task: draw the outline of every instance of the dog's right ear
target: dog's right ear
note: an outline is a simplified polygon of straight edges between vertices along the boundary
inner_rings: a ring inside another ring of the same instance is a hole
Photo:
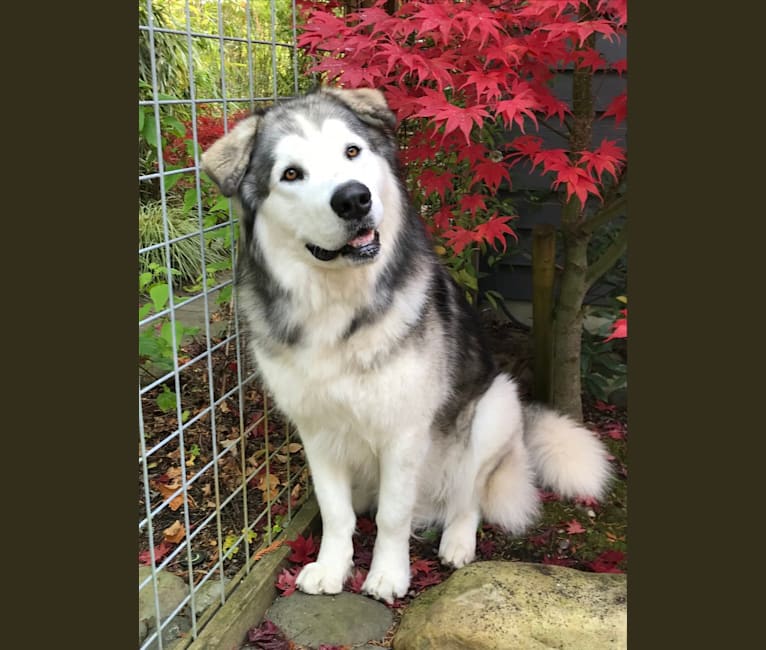
[[[207,174],[219,187],[223,195],[229,197],[235,194],[245,174],[254,140],[260,115],[252,115],[237,123],[231,131],[218,140],[201,155],[201,167]]]

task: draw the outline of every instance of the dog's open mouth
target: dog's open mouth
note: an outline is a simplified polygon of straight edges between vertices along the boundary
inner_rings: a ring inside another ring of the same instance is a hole
[[[339,256],[346,257],[356,261],[372,260],[376,257],[380,250],[380,246],[379,231],[368,228],[364,228],[357,231],[353,238],[344,246],[340,249],[332,251],[310,244],[306,244],[306,247],[313,256],[322,261],[329,261],[334,259]]]

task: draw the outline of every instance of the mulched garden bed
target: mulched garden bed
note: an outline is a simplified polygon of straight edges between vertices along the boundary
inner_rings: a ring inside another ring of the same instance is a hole
[[[159,386],[142,396],[145,448],[148,453],[147,468],[151,511],[163,508],[152,517],[153,538],[150,542],[147,526],[139,531],[139,564],[150,564],[150,547],[154,546],[157,564],[190,538],[195,583],[213,569],[221,553],[228,554],[223,563],[224,575],[230,579],[243,567],[247,556],[281,530],[282,521],[301,505],[307,494],[308,470],[299,439],[275,409],[269,407],[268,399],[254,381],[247,382],[243,389],[245,408],[240,417],[238,392],[220,402],[214,411],[215,437],[211,420],[211,392],[215,403],[238,383],[237,355],[234,343],[219,345],[210,356],[211,372],[206,355],[180,373],[182,420],[191,423],[184,432],[182,449],[176,431],[178,421],[175,406],[169,412],[159,406],[157,399],[165,389]],[[204,342],[193,340],[181,347],[179,366],[206,353]],[[166,568],[183,579],[188,579],[188,557],[185,548]],[[146,517],[144,470],[139,462],[138,495],[140,521]],[[188,531],[182,496],[174,494],[184,482],[188,485]],[[223,531],[219,540],[215,518],[217,509]],[[241,376],[249,377],[252,371],[246,359]],[[242,450],[240,430],[248,431]],[[241,489],[244,476],[249,489],[245,495]],[[212,339],[212,348],[223,341],[221,337]],[[174,380],[170,380],[166,387],[175,392]],[[212,463],[216,450],[219,460]]]
[[[224,562],[224,575],[231,577],[243,566],[247,553],[244,547],[232,553],[232,539],[241,534],[246,510],[241,493],[219,511],[224,535],[219,541],[213,520],[198,528],[216,510],[215,475],[219,484],[218,502],[222,502],[241,485],[243,475],[248,476],[247,515],[250,523],[267,510],[253,530],[251,551],[279,531],[282,516],[299,507],[307,492],[308,474],[300,442],[273,408],[268,412],[269,479],[264,466],[266,455],[266,426],[262,416],[266,407],[263,394],[254,383],[245,387],[245,412],[241,415],[248,433],[244,450],[239,449],[240,416],[236,396],[223,402],[215,412],[216,446],[232,448],[212,467],[213,441],[210,413],[193,423],[184,436],[185,473],[189,488],[189,526],[195,560],[194,573],[197,581],[213,568],[222,550],[231,554]],[[627,410],[585,397],[583,405],[585,425],[597,433],[609,450],[615,477],[607,495],[601,502],[560,500],[553,493],[541,492],[544,513],[538,524],[524,536],[514,538],[487,524],[478,531],[477,559],[519,561],[561,565],[596,572],[627,572]],[[484,313],[485,330],[500,366],[519,379],[522,396],[529,397],[532,356],[529,330]],[[408,596],[393,603],[394,623],[386,640],[375,645],[387,647],[409,602],[425,589],[446,579],[453,571],[441,565],[437,557],[439,533],[425,530],[411,540],[412,584]],[[150,455],[148,466],[151,506],[157,509],[180,484],[181,452],[176,437]],[[206,358],[181,373],[181,407],[192,418],[211,403]],[[157,406],[158,388],[143,397],[146,449],[151,449],[176,429],[176,412],[167,413]],[[375,536],[375,523],[367,517],[359,517],[355,539],[354,572],[345,589],[358,592],[369,568]],[[314,558],[321,540],[308,537],[289,541],[291,563],[277,579],[277,587],[286,598],[294,589],[294,580],[301,566]],[[183,536],[174,543],[166,533],[185,521],[180,497],[153,518],[155,552],[161,558],[183,541]],[[232,345],[220,347],[212,356],[213,395],[217,399],[238,382],[235,350]],[[250,631],[251,641],[242,648],[298,648],[294,644],[279,640],[279,631],[262,625]],[[186,552],[182,552],[167,569],[187,578]],[[139,536],[139,563],[148,563],[150,543],[144,530]],[[199,342],[192,342],[183,347],[184,358],[193,359],[205,350]],[[145,518],[144,483],[139,463],[139,514]],[[292,488],[288,492],[288,471]]]

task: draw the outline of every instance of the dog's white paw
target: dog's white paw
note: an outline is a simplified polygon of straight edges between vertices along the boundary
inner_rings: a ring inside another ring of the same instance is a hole
[[[456,568],[460,568],[471,562],[475,559],[476,537],[475,530],[465,531],[456,530],[448,528],[444,532],[441,539],[439,550],[439,557],[444,564],[450,565]]]
[[[296,580],[296,586],[303,592],[309,594],[336,594],[342,591],[347,572],[344,568],[325,563],[313,562],[304,566]]]
[[[407,592],[410,582],[410,574],[409,565],[407,565],[405,570],[390,570],[390,567],[381,570],[374,567],[371,569],[362,587],[362,592],[378,600],[382,600],[390,604],[397,598],[403,597]]]

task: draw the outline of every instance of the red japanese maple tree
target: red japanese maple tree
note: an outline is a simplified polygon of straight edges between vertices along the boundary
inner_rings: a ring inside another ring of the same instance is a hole
[[[593,121],[610,116],[617,125],[626,117],[626,93],[620,94],[599,117],[594,109],[594,73],[610,69],[621,75],[626,71],[626,61],[610,62],[596,49],[596,38],[619,39],[627,31],[627,0],[434,0],[346,2],[304,0],[299,45],[316,58],[312,70],[329,81],[349,87],[371,86],[382,89],[400,121],[400,137],[406,145],[401,156],[410,171],[410,187],[440,251],[445,255],[455,278],[469,288],[477,288],[473,253],[491,246],[503,249],[512,231],[513,207],[498,191],[502,184],[510,188],[515,167],[524,165],[543,177],[562,198],[560,238],[565,260],[555,312],[552,399],[554,405],[581,420],[580,345],[583,300],[589,287],[621,257],[627,242],[625,226],[598,259],[588,259],[588,243],[597,230],[625,213],[626,152],[615,137],[592,142]],[[561,70],[571,70],[572,100],[566,103],[554,94],[551,83]],[[544,128],[563,136],[566,147],[550,147],[540,135]]]

